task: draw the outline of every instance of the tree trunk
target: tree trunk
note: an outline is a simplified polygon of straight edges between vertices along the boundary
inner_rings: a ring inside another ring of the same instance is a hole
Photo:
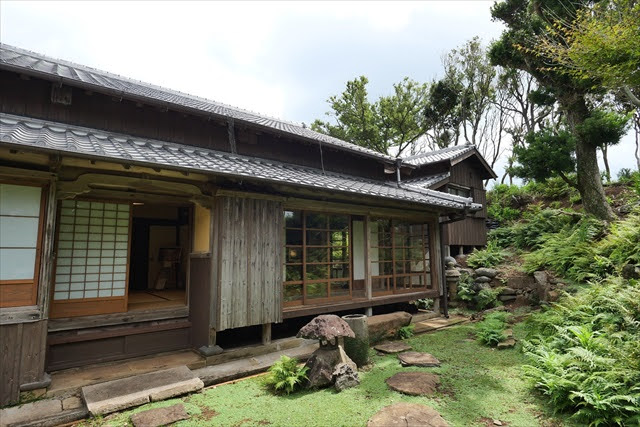
[[[585,212],[603,220],[613,220],[614,214],[606,199],[598,165],[597,156],[597,147],[586,142],[576,131],[576,126],[581,124],[590,115],[583,96],[572,94],[571,99],[560,99],[566,110],[567,121],[572,130],[576,140],[576,155],[577,177],[578,189],[580,193]]]

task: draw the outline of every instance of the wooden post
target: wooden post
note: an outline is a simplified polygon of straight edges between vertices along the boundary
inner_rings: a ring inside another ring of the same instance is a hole
[[[216,345],[216,343],[217,333],[215,328],[210,328],[209,333],[209,347],[212,347]]]
[[[373,311],[372,307],[367,307],[365,310],[365,314],[367,317],[371,317],[373,312]]]
[[[272,325],[271,323],[267,323],[262,325],[262,343],[263,345],[267,345],[271,343],[271,337]]]
[[[364,270],[365,276],[365,295],[368,300],[372,300],[372,284],[371,271],[370,260],[371,258],[370,253],[371,249],[370,240],[370,226],[369,217],[367,214],[364,218],[364,243],[365,247],[364,256],[364,260],[365,266]]]

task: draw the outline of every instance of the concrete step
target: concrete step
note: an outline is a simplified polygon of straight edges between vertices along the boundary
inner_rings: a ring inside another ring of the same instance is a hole
[[[209,386],[257,374],[265,371],[270,367],[284,355],[295,358],[302,362],[307,360],[318,347],[318,342],[294,348],[280,351],[239,360],[232,361],[202,368],[194,370],[193,373],[202,380],[205,386]]]
[[[199,391],[203,388],[203,383],[186,365],[175,368],[157,371],[83,387],[82,392],[89,413],[94,416],[106,414],[145,404],[150,402],[162,400],[188,393]]]

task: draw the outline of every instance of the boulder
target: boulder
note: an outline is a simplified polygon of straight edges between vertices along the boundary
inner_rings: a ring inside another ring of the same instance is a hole
[[[339,317],[335,315],[321,315],[314,318],[297,333],[298,338],[316,339],[320,341],[322,345],[330,342],[337,343],[337,338],[342,337],[346,337],[355,338],[355,335],[347,323]]]
[[[495,278],[499,272],[495,269],[491,268],[479,268],[475,270],[476,275],[489,277],[491,279]]]
[[[518,292],[514,289],[509,287],[505,287],[501,289],[500,294],[501,295],[516,295],[517,293]]]
[[[384,407],[368,420],[367,427],[392,427],[396,426],[401,427],[448,427],[447,423],[436,410],[421,404],[400,402]]]
[[[500,295],[499,294],[498,299],[503,302],[515,301],[517,297],[516,295],[510,295],[506,294],[508,295]]]
[[[640,279],[640,266],[635,265],[630,263],[627,263],[622,269],[622,277],[625,279]]]
[[[481,275],[478,275],[474,280],[479,283],[487,283],[491,282],[492,279],[490,277]]]
[[[458,268],[458,271],[461,273],[465,273],[470,276],[473,277],[477,276],[476,275],[475,270],[470,268]]]
[[[544,288],[544,287],[548,287],[549,283],[548,278],[548,274],[544,271],[536,271],[533,273],[534,279],[535,281],[538,286]]]
[[[450,256],[446,256],[444,260],[445,264],[446,265],[447,265],[451,263],[455,265],[457,264],[456,260],[455,258]]]
[[[412,316],[406,312],[401,311],[387,314],[372,316],[367,319],[368,323],[369,340],[372,343],[378,342],[388,338],[394,338],[399,329],[410,324]]]
[[[340,392],[345,389],[355,387],[360,384],[358,373],[352,366],[346,363],[342,363],[337,365],[333,373],[333,380],[336,391]]]
[[[330,386],[334,380],[334,373],[339,365],[344,364],[350,366],[353,371],[357,373],[357,366],[347,355],[340,345],[334,347],[326,346],[322,346],[313,353],[307,361],[305,365],[308,369],[307,375],[308,381],[308,387],[313,388],[320,388]]]

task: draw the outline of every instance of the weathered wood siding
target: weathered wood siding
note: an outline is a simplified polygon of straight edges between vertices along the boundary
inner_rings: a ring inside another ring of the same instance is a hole
[[[485,220],[487,215],[486,200],[486,193],[482,179],[478,167],[468,160],[454,165],[451,169],[450,183],[470,188],[473,202],[483,204],[483,209],[475,214],[475,218],[469,218],[446,225],[443,238],[446,245],[481,246],[486,245],[487,239],[487,234]]]
[[[282,297],[282,251],[283,245],[282,204],[276,201],[234,197],[221,197],[217,203],[218,229],[214,236],[218,245],[218,274],[216,274],[219,285],[215,328],[219,331],[227,329],[282,321],[281,301]]]
[[[42,381],[44,372],[45,348],[47,329],[47,320],[33,322],[4,325],[0,325],[0,346],[1,350],[0,357],[0,406],[17,402],[19,398],[20,386],[26,384]]]

